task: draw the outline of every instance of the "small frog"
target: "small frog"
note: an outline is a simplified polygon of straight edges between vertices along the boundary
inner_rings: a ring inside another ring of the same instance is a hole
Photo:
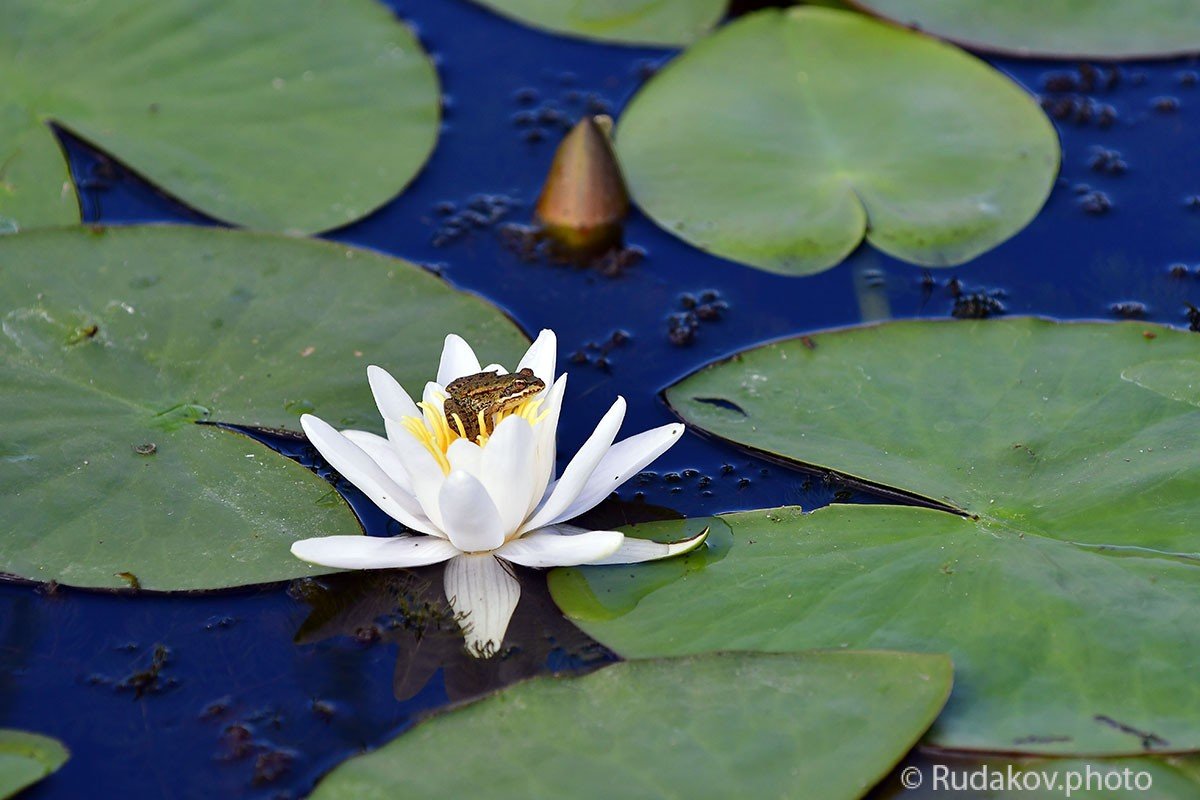
[[[462,377],[451,382],[445,387],[448,395],[444,403],[443,409],[452,430],[459,429],[455,417],[459,420],[468,440],[476,441],[481,433],[491,433],[488,429],[496,415],[510,410],[545,388],[544,382],[535,376],[530,368],[525,368],[515,373],[503,374],[486,371]],[[482,431],[480,420],[481,412],[483,424]]]

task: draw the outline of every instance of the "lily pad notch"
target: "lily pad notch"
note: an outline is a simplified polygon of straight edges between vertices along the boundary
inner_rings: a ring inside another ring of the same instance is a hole
[[[1058,135],[1034,99],[1021,87],[981,61],[952,46],[854,13],[808,6],[748,14],[698,42],[655,76],[635,97],[619,120],[615,145],[634,200],[657,224],[701,249],[750,266],[787,275],[810,275],[838,264],[864,240],[900,260],[931,267],[957,266],[1015,236],[1038,213],[1053,186],[1060,160]]]
[[[1200,690],[1189,666],[1200,661],[1200,534],[1194,524],[1200,513],[1200,350],[1192,333],[1144,323],[1060,323],[1026,317],[985,321],[909,321],[831,331],[766,345],[700,371],[667,390],[670,403],[690,425],[744,446],[905,491],[970,515],[904,505],[832,505],[804,515],[795,507],[735,513],[718,518],[733,530],[733,545],[721,559],[683,564],[676,574],[606,567],[554,571],[549,581],[555,601],[593,637],[627,658],[649,658],[728,650],[795,651],[826,647],[876,647],[951,654],[956,666],[956,693],[928,736],[933,744],[952,749],[1098,757],[1200,751]],[[726,397],[741,413],[697,398]]]
[[[329,503],[331,485],[310,470],[242,435],[194,422],[204,419],[251,427],[298,429],[300,413],[315,409],[340,426],[362,425],[379,418],[364,378],[368,364],[383,365],[411,384],[423,379],[449,330],[470,334],[487,360],[510,360],[528,341],[502,311],[413,264],[330,242],[208,228],[150,226],[36,231],[0,237],[0,462],[0,500],[10,532],[0,539],[0,571],[35,580],[85,587],[129,589],[134,580],[145,590],[203,590],[287,580],[321,572],[291,556],[290,543],[307,536],[362,533],[358,520],[341,498]],[[321,291],[321,307],[311,307],[313,287]]]
[[[58,126],[130,168],[164,192],[216,220],[254,229],[310,234],[338,227],[368,214],[400,192],[417,173],[433,149],[439,129],[440,99],[436,71],[411,31],[377,0],[263,0],[198,4],[189,0],[123,0],[82,4],[65,0],[12,0],[5,4],[0,40],[0,75],[11,112],[0,120],[0,233],[78,223],[81,216],[66,161],[52,126]]]

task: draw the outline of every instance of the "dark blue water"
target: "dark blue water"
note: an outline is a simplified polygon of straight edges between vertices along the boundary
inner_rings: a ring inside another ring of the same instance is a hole
[[[1051,74],[1064,73],[1086,91],[1048,93],[1064,145],[1063,174],[1042,214],[1016,238],[965,266],[931,273],[865,249],[834,270],[808,278],[781,278],[710,257],[672,238],[635,212],[626,231],[629,244],[645,249],[645,259],[613,277],[594,270],[525,261],[501,243],[501,225],[526,222],[558,137],[583,112],[618,111],[668,51],[603,46],[544,35],[493,16],[463,0],[394,2],[437,61],[446,96],[445,128],[433,158],[408,191],[373,216],[331,237],[419,262],[503,307],[530,333],[552,326],[561,342],[560,366],[573,374],[560,441],[568,457],[618,393],[629,401],[628,433],[672,420],[657,392],[705,363],[763,340],[861,321],[854,276],[868,274],[895,317],[948,316],[958,295],[998,301],[1007,312],[1073,319],[1138,314],[1149,320],[1187,326],[1187,303],[1200,304],[1200,198],[1200,148],[1195,147],[1200,98],[1192,63],[1131,64],[1095,75],[1074,65],[996,60],[995,65],[1038,94]],[[16,585],[0,585],[0,725],[40,730],[66,741],[74,756],[62,771],[28,794],[34,798],[291,797],[304,795],[320,775],[350,754],[385,741],[430,709],[539,670],[588,667],[611,657],[556,616],[539,574],[529,572],[511,638],[519,644],[513,657],[486,665],[468,661],[441,617],[437,571],[271,587],[215,595],[134,597]],[[811,508],[837,500],[871,501],[868,493],[750,457],[691,433],[653,467],[657,474],[621,492],[690,516],[788,503]],[[205,221],[118,166],[65,137],[89,222]],[[671,319],[686,312],[687,296],[728,305],[717,319],[699,322],[685,345],[671,341]],[[371,531],[385,532],[386,522],[358,501]],[[304,445],[291,444],[291,453],[308,458]]]

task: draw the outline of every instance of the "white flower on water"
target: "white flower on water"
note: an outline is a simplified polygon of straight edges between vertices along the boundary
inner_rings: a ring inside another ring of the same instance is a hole
[[[663,544],[624,537],[619,531],[590,531],[562,524],[590,509],[673,445],[685,431],[682,424],[666,425],[613,443],[625,413],[625,401],[619,397],[562,473],[555,479],[556,434],[567,376],[555,377],[556,337],[546,329],[531,346],[515,370],[530,369],[546,388],[483,424],[475,441],[464,437],[461,421],[444,413],[445,387],[456,379],[486,371],[505,373],[499,364],[483,368],[468,343],[454,334],[446,338],[436,381],[427,384],[419,405],[383,368],[369,366],[367,376],[388,436],[353,430],[338,431],[314,415],[304,415],[300,422],[310,441],[333,468],[362,491],[387,514],[418,534],[392,537],[332,536],[298,541],[291,546],[294,556],[324,566],[349,569],[405,568],[447,562],[444,591],[463,626],[470,650],[485,657],[497,651],[519,599],[520,585],[503,562],[535,567],[635,563],[686,553],[703,543],[706,532],[680,543]]]

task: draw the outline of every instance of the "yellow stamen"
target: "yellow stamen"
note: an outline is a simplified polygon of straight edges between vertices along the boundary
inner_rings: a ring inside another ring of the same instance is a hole
[[[404,417],[400,422],[410,434],[432,455],[445,475],[450,473],[450,464],[446,453],[453,442],[466,436],[465,427],[458,415],[453,414],[448,418],[443,409],[445,397],[439,395],[431,402],[422,401],[416,404],[425,413],[423,417]],[[481,446],[485,446],[496,426],[507,416],[519,416],[527,420],[531,426],[541,422],[549,412],[540,410],[543,402],[541,398],[533,398],[523,401],[512,409],[492,415],[490,427],[483,412],[479,412],[478,420],[480,433],[475,442]]]

